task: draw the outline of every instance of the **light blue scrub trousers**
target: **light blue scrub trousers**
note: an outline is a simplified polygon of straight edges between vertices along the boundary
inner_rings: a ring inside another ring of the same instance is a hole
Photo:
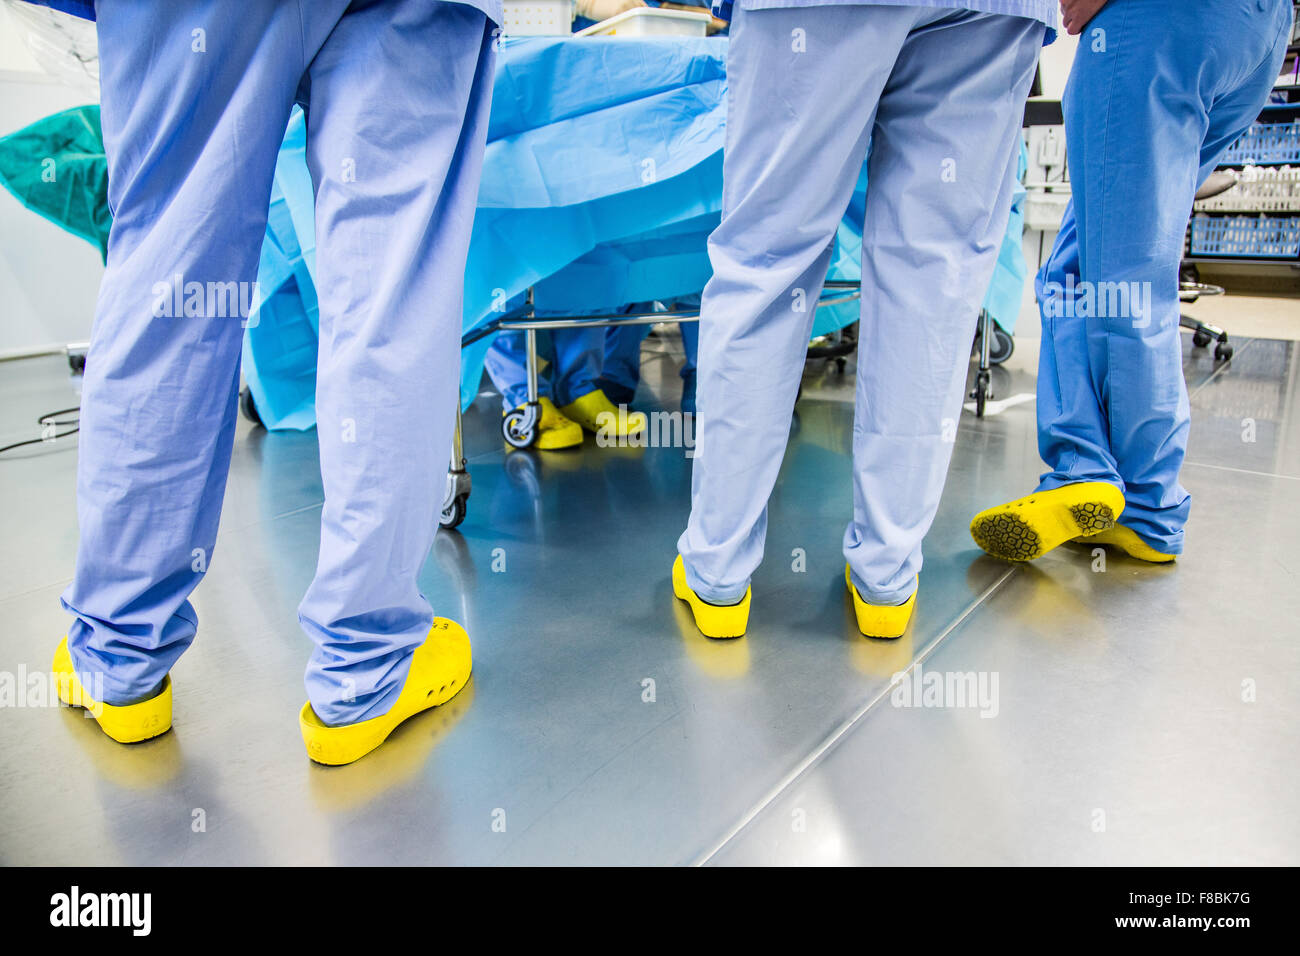
[[[769,497],[781,466],[818,297],[828,267],[832,242],[871,144],[863,242],[861,322],[853,448],[854,514],[844,536],[844,552],[861,596],[878,605],[902,602],[915,590],[923,537],[934,519],[949,463],[976,322],[1009,217],[1023,108],[1045,34],[1045,23],[1024,17],[928,7],[886,5],[743,9],[737,4],[731,28],[723,220],[708,242],[714,275],[704,292],[700,338],[696,453],[690,519],[679,543],[689,585],[707,602],[733,603],[743,595],[763,553]]]
[[[316,645],[306,672],[306,691],[317,715],[334,724],[385,714],[401,691],[413,651],[427,636],[434,613],[416,583],[433,539],[457,400],[463,277],[489,111],[494,49],[485,12],[469,5],[418,0],[247,0],[236,5],[220,0],[99,0],[97,6],[104,131],[113,222],[83,386],[78,483],[79,545],[75,578],[62,600],[74,616],[68,643],[77,670],[104,673],[105,701],[116,704],[149,697],[194,637],[197,617],[188,597],[211,562],[235,430],[243,319],[223,305],[221,289],[255,281],[277,155],[295,97],[308,104],[307,158],[315,186],[320,337],[316,404],[324,497],[317,573],[300,607],[300,623]],[[187,308],[173,316],[171,286],[183,286]]]
[[[1194,195],[1229,146],[1255,120],[1281,68],[1292,17],[1290,0],[1112,0],[1083,31],[1063,102],[1073,198],[1052,251],[1036,280],[1043,330],[1038,383],[1039,451],[1050,470],[1041,477],[1040,490],[1080,481],[1108,481],[1124,491],[1126,505],[1121,520],[1156,550],[1181,554],[1191,495],[1178,482],[1190,424],[1189,402],[1181,364],[1178,287],[1179,266]],[[1111,292],[1114,288],[1138,289],[1142,308],[1127,307]]]

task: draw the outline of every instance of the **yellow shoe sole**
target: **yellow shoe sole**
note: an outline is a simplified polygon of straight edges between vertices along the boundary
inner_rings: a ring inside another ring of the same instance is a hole
[[[1130,556],[1151,563],[1173,563],[1178,556],[1158,551],[1146,543],[1137,533],[1122,525],[1117,524],[1114,528],[1086,537],[1073,539],[1080,543],[1105,545],[1118,548]]]
[[[64,705],[86,709],[94,718],[105,734],[115,741],[126,744],[141,742],[164,734],[172,727],[172,686],[169,675],[164,678],[161,690],[154,697],[129,705],[112,705],[94,700],[85,689],[77,674],[69,653],[66,635],[56,649],[52,667],[56,679],[58,698]]]
[[[698,597],[686,581],[683,559],[678,555],[672,567],[672,578],[674,595],[689,605],[697,627],[707,638],[726,639],[741,637],[745,634],[751,601],[752,588],[748,588],[739,604],[726,606],[709,604]]]
[[[310,759],[317,763],[334,766],[352,763],[379,747],[402,722],[419,713],[447,702],[462,690],[468,681],[472,666],[471,646],[465,630],[456,622],[443,618],[435,618],[428,637],[415,651],[403,689],[390,711],[384,715],[348,725],[328,726],[316,715],[309,702],[304,704],[299,715],[300,729]]]
[[[1061,544],[1081,537],[1088,538],[1114,527],[1124,508],[1123,494],[1112,484],[1101,482],[1080,482],[1033,494],[981,512],[972,520],[970,531],[975,543],[990,555],[1010,561],[1022,562],[1036,559]]]
[[[867,637],[885,639],[897,639],[905,633],[914,609],[918,591],[914,591],[902,605],[873,605],[863,600],[852,581],[850,567],[846,564],[845,579],[848,590],[852,597],[857,625],[861,633]]]

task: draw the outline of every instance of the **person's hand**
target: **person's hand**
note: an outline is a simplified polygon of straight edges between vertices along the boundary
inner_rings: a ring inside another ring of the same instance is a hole
[[[1060,0],[1060,4],[1064,27],[1069,35],[1079,35],[1105,4],[1109,0]]]
[[[577,11],[579,15],[594,21],[600,21],[608,19],[626,11],[647,6],[644,0],[577,0]]]

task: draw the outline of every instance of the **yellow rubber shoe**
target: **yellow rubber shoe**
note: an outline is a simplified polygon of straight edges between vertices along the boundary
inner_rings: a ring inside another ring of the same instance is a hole
[[[1118,524],[1113,528],[1087,537],[1079,537],[1074,540],[1080,543],[1105,545],[1118,548],[1130,556],[1150,563],[1170,563],[1176,561],[1177,555],[1158,551],[1146,543],[1137,533],[1122,525]]]
[[[85,689],[71,659],[65,636],[56,649],[52,667],[56,679],[59,701],[69,706],[85,708],[95,719],[104,733],[119,743],[136,743],[162,735],[172,727],[172,688],[170,676],[165,677],[159,693],[149,699],[128,705],[112,705],[94,700]]]
[[[847,587],[852,597],[857,625],[861,633],[866,637],[892,639],[900,638],[906,630],[915,607],[917,591],[913,591],[906,601],[899,605],[876,605],[866,602],[860,595],[853,583],[849,566],[846,563],[845,578]]]
[[[1089,538],[1113,527],[1124,508],[1123,493],[1113,485],[1103,482],[1079,482],[1039,492],[981,512],[972,520],[970,531],[975,542],[990,555],[1011,561],[1029,561],[1039,557],[1061,544],[1079,537]]]
[[[357,723],[333,727],[324,724],[311,707],[310,702],[304,704],[299,715],[300,727],[309,757],[315,762],[328,765],[348,764],[371,752],[381,745],[399,724],[418,713],[447,702],[465,687],[471,672],[471,646],[465,630],[454,621],[440,617],[435,619],[425,642],[415,649],[409,672],[400,695],[388,713]]]
[[[557,450],[581,445],[584,439],[581,426],[563,415],[550,398],[543,396],[539,398],[540,412],[533,447],[542,450]],[[522,409],[524,404],[517,407]]]
[[[741,601],[735,605],[714,605],[700,599],[687,583],[683,559],[679,554],[672,567],[673,590],[676,597],[689,605],[697,628],[707,637],[720,639],[741,637],[745,634],[751,601],[752,587],[747,589]]]
[[[605,426],[605,434],[616,437],[630,437],[638,434],[648,428],[648,418],[643,412],[631,412],[624,407],[615,406],[601,390],[597,389],[580,397],[559,410],[566,416],[579,424],[586,430],[597,433]]]

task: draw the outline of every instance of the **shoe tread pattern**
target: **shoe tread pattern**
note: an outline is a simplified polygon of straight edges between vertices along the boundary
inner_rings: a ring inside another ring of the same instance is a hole
[[[979,521],[972,531],[976,543],[985,551],[995,556],[1012,561],[1027,561],[1040,555],[1042,546],[1039,536],[1030,525],[1017,515],[1009,512],[1001,512],[989,516]]]
[[[1081,535],[1087,536],[1114,528],[1116,522],[1113,510],[1106,504],[1099,502],[1087,502],[1070,507],[1070,512],[1079,529]]]

